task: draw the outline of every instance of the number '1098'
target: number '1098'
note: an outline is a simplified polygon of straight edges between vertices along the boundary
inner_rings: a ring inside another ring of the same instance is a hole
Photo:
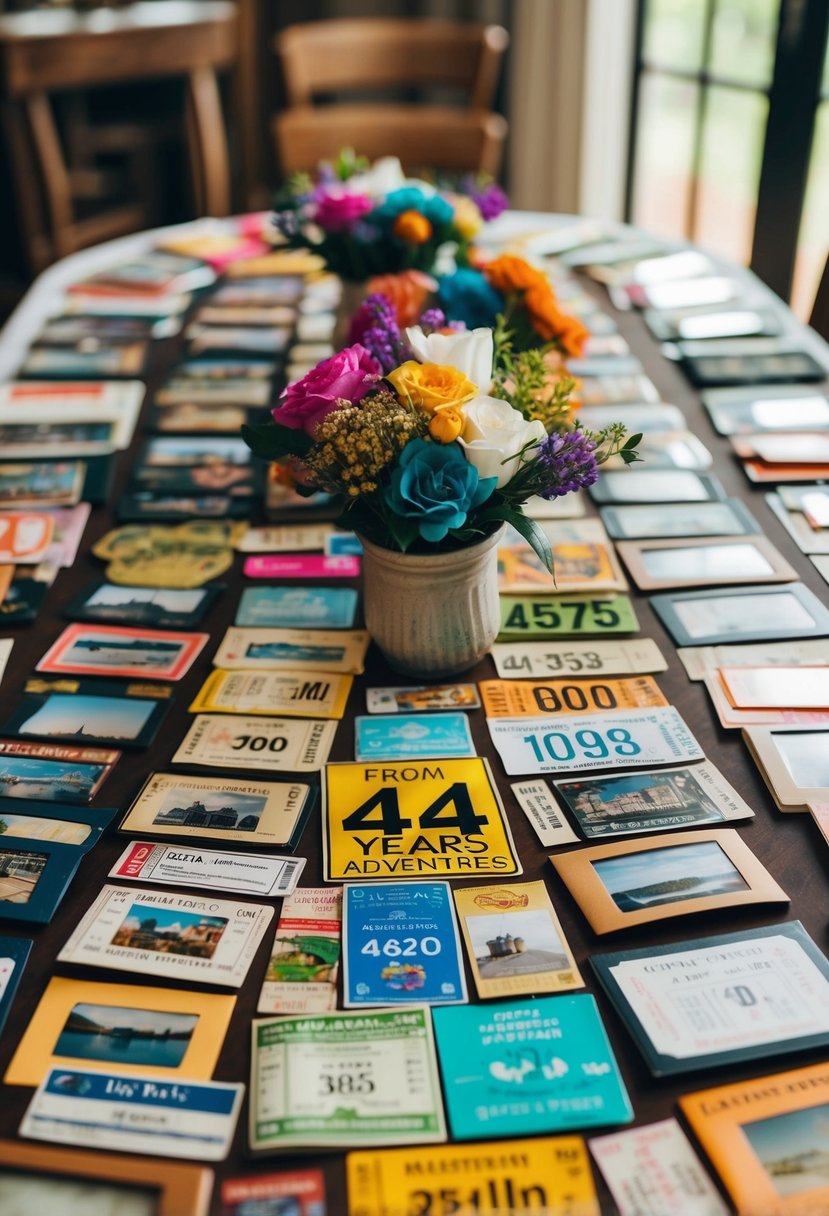
[[[577,758],[600,759],[609,757],[613,754],[620,756],[634,756],[640,754],[641,748],[632,738],[628,730],[621,728],[610,728],[606,733],[606,739],[600,732],[589,729],[575,730],[572,740],[569,735],[559,731],[552,731],[545,734],[539,739],[535,734],[524,736],[522,741],[530,745],[537,761],[542,762],[548,759],[563,763]]]

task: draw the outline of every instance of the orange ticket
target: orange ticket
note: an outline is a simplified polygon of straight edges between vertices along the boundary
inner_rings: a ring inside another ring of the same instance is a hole
[[[538,681],[494,680],[481,682],[479,686],[487,717],[534,717],[588,713],[643,707],[666,706],[668,702],[651,675],[630,678],[607,680],[560,680]]]

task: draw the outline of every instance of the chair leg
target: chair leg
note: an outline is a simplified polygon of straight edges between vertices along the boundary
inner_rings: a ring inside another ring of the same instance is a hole
[[[202,68],[189,73],[187,79],[187,131],[189,155],[197,210],[199,214],[220,217],[228,215],[230,210],[229,167],[226,135],[217,80],[213,70]]]
[[[42,201],[37,185],[38,178],[35,153],[20,103],[7,102],[2,105],[2,121],[7,143],[19,228],[23,243],[28,270],[34,275],[39,273],[53,260],[52,243],[46,230]]]
[[[70,181],[48,97],[44,94],[34,94],[24,99],[23,103],[29,131],[35,154],[35,160],[41,175],[52,242],[54,257],[59,259],[75,251],[76,247],[73,230],[73,213]]]

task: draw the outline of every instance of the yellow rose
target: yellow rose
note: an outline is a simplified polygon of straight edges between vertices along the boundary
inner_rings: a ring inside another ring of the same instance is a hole
[[[454,442],[460,436],[465,424],[464,419],[460,411],[451,407],[447,407],[434,413],[428,427],[429,434],[436,443],[447,444]]]
[[[401,401],[408,401],[430,414],[451,407],[457,410],[478,394],[478,387],[455,368],[431,363],[421,363],[411,360],[403,364],[387,375],[386,379],[391,383]]]
[[[472,199],[463,195],[452,195],[451,200],[454,211],[454,225],[461,237],[465,240],[472,240],[483,226],[483,220],[479,209]]]

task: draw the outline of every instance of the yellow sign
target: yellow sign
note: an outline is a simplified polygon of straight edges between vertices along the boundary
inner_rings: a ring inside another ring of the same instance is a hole
[[[522,870],[489,766],[483,758],[327,764],[323,784],[323,821],[324,873],[325,881],[451,877],[506,876],[520,874]]]
[[[412,1148],[350,1153],[346,1159],[349,1216],[503,1216],[541,1216],[601,1216],[585,1144],[581,1136],[498,1141],[487,1144]]]
[[[652,676],[641,676],[628,679],[520,681],[510,680],[493,680],[480,682],[480,690],[487,717],[536,717],[600,712],[643,707],[664,706],[668,703]]]

